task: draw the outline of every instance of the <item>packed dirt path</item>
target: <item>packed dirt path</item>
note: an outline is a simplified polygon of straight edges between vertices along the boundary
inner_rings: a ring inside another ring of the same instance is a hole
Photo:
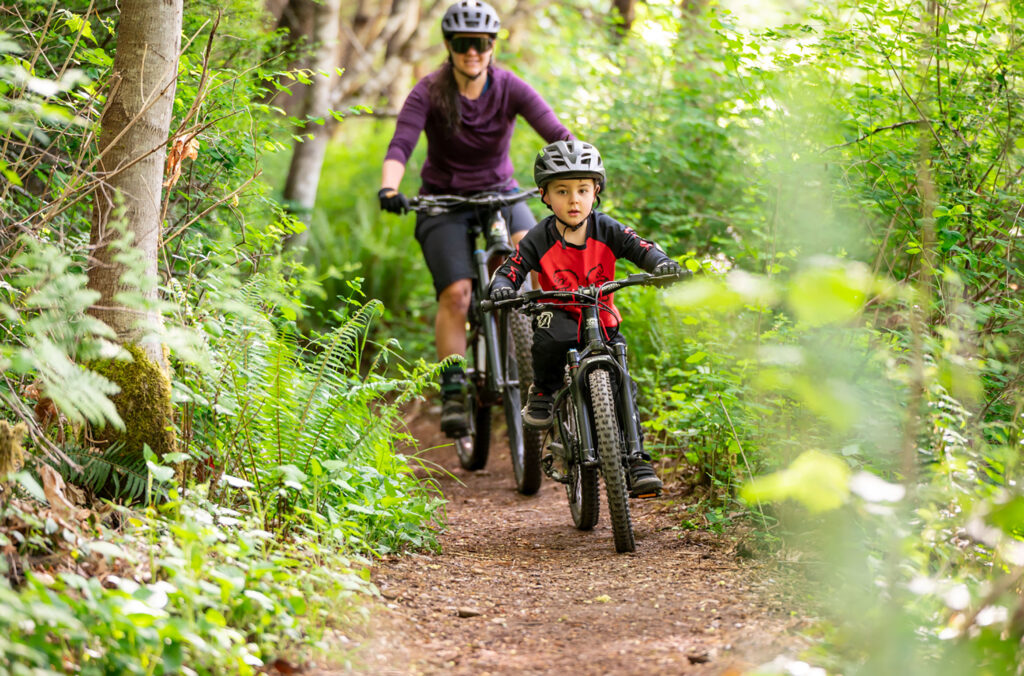
[[[410,674],[737,674],[798,650],[800,619],[795,619],[778,583],[764,568],[737,557],[729,537],[677,529],[679,494],[671,489],[659,500],[631,501],[638,550],[634,554],[616,555],[606,512],[592,532],[580,532],[573,527],[562,486],[545,478],[538,495],[527,497],[516,493],[507,450],[496,433],[487,469],[473,473],[460,469],[453,449],[437,431],[436,417],[424,414],[409,425],[428,458],[455,476],[437,477],[448,502],[448,529],[441,537],[442,552],[435,555],[410,555],[384,560],[374,567],[373,578],[384,598],[370,621],[372,635],[357,653],[361,673],[405,675]]]

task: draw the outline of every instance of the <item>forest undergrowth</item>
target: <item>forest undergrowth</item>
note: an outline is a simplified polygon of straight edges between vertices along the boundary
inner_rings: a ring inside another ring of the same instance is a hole
[[[1019,673],[1024,626],[1021,464],[1022,247],[1021,8],[1016,2],[823,1],[773,28],[751,29],[717,5],[696,13],[660,0],[642,4],[625,40],[581,3],[546,6],[530,29],[558,40],[508,40],[501,62],[534,81],[573,132],[600,147],[610,177],[602,209],[660,243],[696,276],[673,291],[637,293],[621,301],[650,450],[692,482],[696,498],[679,518],[683,531],[752,529],[760,556],[797,552],[816,563],[806,589],[826,607],[804,660],[831,673]],[[310,80],[286,50],[301,48],[269,28],[261,1],[187,4],[165,186],[157,302],[147,301],[137,254],[126,244],[120,256],[137,274],[126,281],[125,302],[163,317],[166,328],[151,337],[169,355],[176,452],[93,443],[95,430],[127,425],[112,401],[117,389],[89,363],[126,356],[107,326],[90,316],[90,194],[96,184],[97,132],[110,81],[118,20],[110,2],[29,0],[0,8],[0,453],[3,564],[0,653],[24,672],[249,673],[279,653],[326,645],[339,617],[357,617],[366,557],[436,546],[444,505],[435,485],[414,477],[415,458],[398,453],[400,406],[430,393],[436,369],[427,345],[432,298],[408,220],[377,213],[375,180],[390,123],[341,109],[316,210],[300,215],[280,199],[278,174],[304,123],[266,101],[283,84]],[[518,132],[513,150],[517,168],[529,169],[537,142]],[[305,259],[281,247],[306,221],[312,237]]]

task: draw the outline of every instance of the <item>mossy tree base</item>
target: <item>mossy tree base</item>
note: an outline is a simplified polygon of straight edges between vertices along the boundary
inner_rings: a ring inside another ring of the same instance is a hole
[[[118,442],[123,443],[125,451],[142,456],[144,445],[148,445],[159,458],[176,450],[177,441],[174,430],[170,380],[157,364],[150,360],[143,348],[137,345],[123,345],[124,349],[131,354],[133,360],[110,359],[91,362],[88,367],[120,386],[120,392],[111,398],[126,428],[122,431],[108,425],[104,428],[91,430],[93,444],[103,448]]]

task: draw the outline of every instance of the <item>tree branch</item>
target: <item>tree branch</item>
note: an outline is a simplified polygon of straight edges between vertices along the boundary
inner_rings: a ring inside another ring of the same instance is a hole
[[[858,143],[880,132],[899,128],[907,126],[928,123],[929,121],[924,118],[913,120],[908,120],[899,122],[889,125],[878,127],[864,134],[856,139],[840,144],[827,147],[821,152],[826,152],[833,149],[844,147]]]

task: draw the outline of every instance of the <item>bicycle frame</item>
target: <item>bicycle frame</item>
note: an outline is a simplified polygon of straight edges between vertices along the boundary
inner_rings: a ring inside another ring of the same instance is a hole
[[[474,245],[473,255],[476,272],[476,280],[474,284],[469,317],[471,325],[479,328],[485,343],[487,392],[497,392],[506,385],[518,384],[518,380],[512,381],[507,379],[500,355],[504,354],[499,337],[504,335],[504,324],[507,319],[507,313],[503,312],[498,317],[493,313],[484,313],[480,311],[480,302],[485,299],[487,281],[491,278],[488,266],[493,257],[510,255],[514,250],[510,243],[498,241],[487,244],[482,225],[473,225],[469,235]],[[491,212],[488,216],[488,229],[495,214]],[[479,248],[482,240],[486,248]]]
[[[568,350],[566,361],[566,385],[556,393],[554,403],[555,425],[559,446],[571,452],[583,467],[595,467],[598,463],[591,415],[587,396],[589,372],[597,368],[604,368],[612,374],[616,385],[616,409],[624,441],[625,461],[643,451],[636,407],[631,389],[627,358],[627,346],[622,343],[609,343],[604,339],[599,319],[602,297],[629,286],[676,281],[686,273],[658,278],[645,273],[639,273],[620,280],[612,280],[596,286],[581,287],[574,291],[529,291],[517,299],[484,305],[498,309],[508,306],[529,305],[523,310],[529,313],[540,311],[542,305],[536,301],[544,299],[568,301],[581,309],[584,332],[581,348]],[[573,435],[568,429],[567,406],[571,406],[578,428]]]
[[[424,195],[411,199],[412,209],[432,215],[465,209],[475,209],[466,234],[469,242],[474,276],[468,314],[467,361],[465,370],[469,387],[468,407],[472,424],[466,434],[455,441],[463,469],[483,469],[487,459],[490,434],[490,407],[501,405],[504,411],[517,488],[522,494],[531,495],[539,489],[542,475],[540,459],[542,435],[524,432],[521,421],[521,384],[529,381],[533,366],[524,364],[523,352],[528,353],[531,337],[525,319],[506,310],[487,315],[482,306],[486,303],[491,263],[515,252],[501,208],[536,196],[538,190],[511,194],[485,193],[468,196],[446,195]]]
[[[500,357],[503,353],[500,337],[506,335],[505,328],[507,313],[483,313],[479,307],[486,298],[486,290],[490,277],[489,262],[496,257],[508,256],[515,251],[502,219],[502,227],[496,230],[493,226],[501,215],[501,208],[534,197],[540,193],[536,189],[508,196],[498,193],[485,193],[467,196],[447,195],[413,197],[413,208],[431,215],[437,215],[459,208],[483,208],[487,211],[470,224],[468,235],[472,248],[473,263],[476,274],[473,286],[469,316],[471,331],[478,331],[484,341],[486,360],[486,391],[491,393],[500,392],[506,385],[519,385],[518,380],[508,380]],[[475,375],[475,365],[468,365],[467,376]]]
[[[576,450],[577,462],[586,467],[596,466],[599,462],[594,441],[589,401],[585,395],[588,389],[587,380],[589,373],[596,368],[604,368],[614,375],[616,385],[616,409],[619,414],[619,423],[624,435],[626,456],[631,456],[642,452],[634,401],[628,384],[630,380],[626,356],[626,344],[606,342],[601,334],[599,319],[599,303],[582,306],[585,335],[582,351],[571,348],[567,354],[567,373],[568,385],[557,394],[554,404],[555,420],[561,443],[571,442],[573,436],[567,428],[563,405],[565,399],[572,399],[564,404],[573,406],[578,429],[576,433],[578,445]],[[599,293],[595,287],[581,288],[577,293],[584,296],[598,297]]]

